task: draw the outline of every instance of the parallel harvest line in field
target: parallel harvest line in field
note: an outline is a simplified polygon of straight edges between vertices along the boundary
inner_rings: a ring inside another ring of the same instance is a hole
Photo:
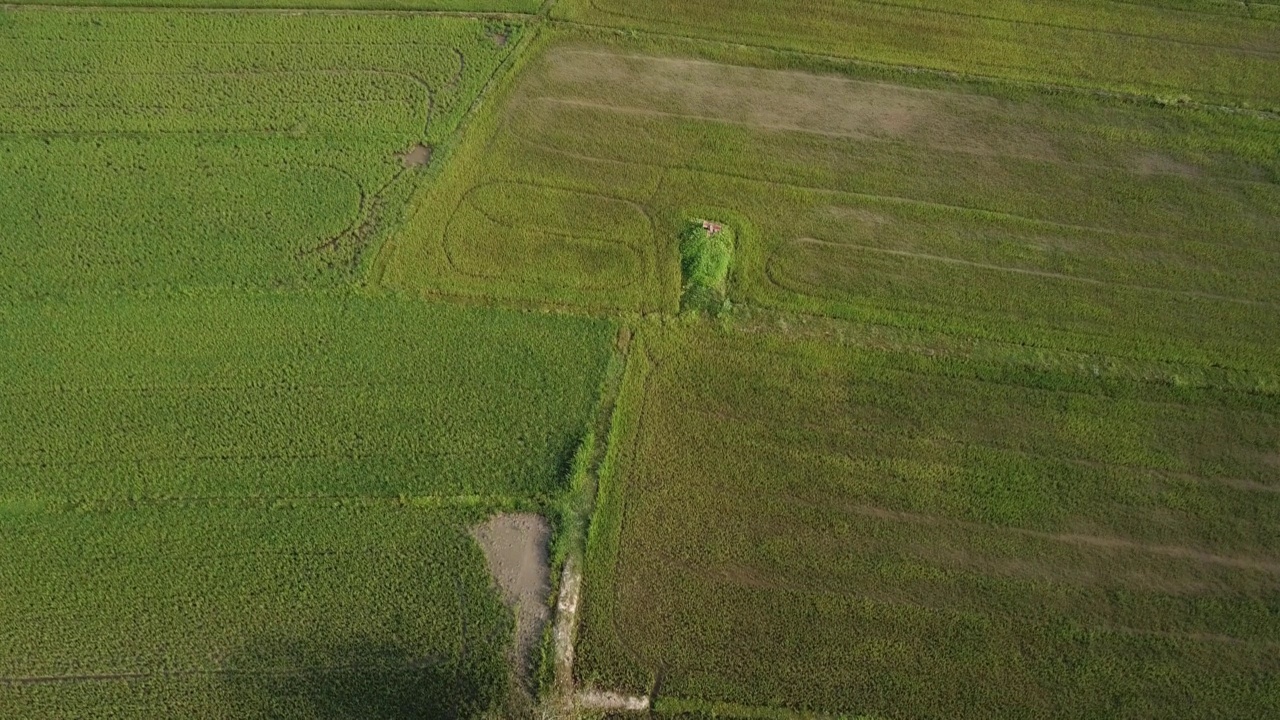
[[[0,685],[14,686],[95,682],[112,682],[176,677],[213,676],[285,677],[310,673],[371,669],[417,669],[429,667],[443,662],[447,657],[436,654],[411,663],[390,665],[375,663],[341,664],[246,670],[228,669],[206,669],[160,670],[149,672],[90,673],[67,675],[23,676],[0,677]]]
[[[788,423],[791,428],[811,431],[817,436],[863,439],[869,435],[879,439],[890,439],[906,441],[921,441],[933,445],[949,445],[961,448],[984,449],[1050,463],[1058,463],[1099,470],[1141,474],[1153,479],[1171,479],[1212,486],[1218,485],[1245,492],[1280,493],[1280,484],[1270,484],[1242,478],[1200,475],[1153,467],[1106,462],[1026,450],[1012,445],[962,439],[927,431],[914,432],[884,431],[879,425],[842,422],[840,431],[834,431],[829,424],[809,423],[794,420]],[[772,421],[763,418],[712,410],[691,404],[688,412],[702,416],[715,423],[732,423],[738,426],[754,425],[766,430],[772,425]],[[905,454],[877,456],[882,459],[911,459],[915,456],[904,450]],[[855,464],[862,464],[863,457],[850,454],[845,458]],[[771,444],[778,449],[785,449],[786,443],[779,441]],[[768,442],[757,438],[756,443]]]
[[[790,244],[804,244],[844,248],[857,251],[878,253],[921,260],[966,266],[996,271],[1077,282],[1102,286],[1122,288],[1150,292],[1160,292],[1204,299],[1274,308],[1280,308],[1280,304],[1275,303],[1187,290],[1146,286],[1102,280],[1047,271],[1017,268],[917,252],[875,247],[806,237],[793,240]],[[774,256],[788,246],[784,244],[775,250],[768,262],[773,262]]]
[[[1080,168],[1124,172],[1132,175],[1177,177],[1190,182],[1208,182],[1254,186],[1273,187],[1274,183],[1263,180],[1211,176],[1201,177],[1174,170],[1151,169],[1140,172],[1125,166],[1064,160],[1031,154],[990,151],[970,146],[961,146],[897,140],[865,133],[828,131],[794,125],[737,120],[714,116],[663,111],[646,108],[548,96],[538,96],[529,99],[549,103],[624,114],[698,121],[771,131],[786,132],[888,145],[898,147],[926,147],[939,152],[964,156],[1024,160],[1059,167]],[[520,134],[517,126],[507,125],[508,129],[522,141],[543,149],[570,155],[570,151],[561,150]],[[612,162],[629,162],[587,155],[581,157]],[[1275,133],[1280,140],[1280,129]]]
[[[1039,27],[1130,39],[1144,39],[1191,47],[1203,48],[1280,58],[1280,51],[1256,50],[1181,39],[1164,35],[1156,35],[1057,23],[1044,21],[1020,20],[985,14],[908,5],[880,0],[858,0],[858,4],[877,6],[910,12],[986,20],[1000,23],[1032,27]],[[1268,25],[1273,24],[1263,20],[1251,19],[1251,22]],[[592,0],[593,7],[597,0]]]
[[[879,519],[926,526],[944,526],[993,532],[1103,549],[1133,551],[1208,564],[1280,575],[1280,559],[1224,556],[1185,546],[1155,545],[1113,536],[1102,536],[1074,533],[1054,533],[1007,526],[995,526],[937,516],[906,512],[871,505],[842,503],[834,506],[848,513]],[[791,501],[799,505],[812,506],[812,502],[792,497]]]

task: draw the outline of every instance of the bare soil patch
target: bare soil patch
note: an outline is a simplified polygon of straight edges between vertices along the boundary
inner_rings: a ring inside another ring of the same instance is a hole
[[[597,690],[587,690],[579,693],[576,698],[577,704],[581,709],[588,710],[643,712],[649,709],[649,698],[645,696],[628,696],[617,693]]]
[[[1157,175],[1176,175],[1189,178],[1202,178],[1206,175],[1202,169],[1158,153],[1145,153],[1135,159],[1133,163],[1133,170],[1140,175],[1146,176]]]
[[[937,147],[959,149],[966,152],[1054,156],[1053,144],[1039,133],[1019,125],[1002,122],[999,128],[991,128],[991,120],[1018,111],[1005,102],[975,95],[913,88],[796,71],[737,67],[708,61],[633,55],[581,48],[562,48],[547,55],[544,95],[563,100],[575,100],[613,107],[628,107],[752,126],[765,130],[786,130],[857,139],[909,140]]]
[[[405,168],[414,168],[427,166],[430,162],[433,154],[433,146],[422,144],[417,144],[400,156],[401,162]]]
[[[509,34],[502,32],[498,32],[490,34],[489,38],[497,47],[505,47],[509,41]]]
[[[497,514],[484,523],[472,529],[472,534],[484,553],[491,574],[501,593],[504,603],[514,611],[516,623],[515,665],[522,678],[531,678],[532,657],[550,613],[546,600],[550,592],[548,554],[550,527],[545,519],[534,513]]]

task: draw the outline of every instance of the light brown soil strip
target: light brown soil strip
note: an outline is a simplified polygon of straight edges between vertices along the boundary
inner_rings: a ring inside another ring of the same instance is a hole
[[[577,613],[580,600],[582,579],[576,560],[571,558],[565,562],[556,609],[556,618],[553,635],[555,659],[555,677],[558,688],[565,692],[572,692],[573,680],[574,645],[577,622]]]
[[[575,698],[576,705],[579,709],[597,711],[623,711],[640,712],[649,710],[650,702],[648,696],[627,696],[612,692],[596,691],[581,691]]]
[[[909,251],[822,240],[808,237],[795,239],[792,244],[800,244],[841,248],[858,251],[871,252],[927,261],[971,267],[981,269],[1077,282],[1087,284],[1151,292],[1165,293],[1218,301],[1268,307],[1276,307],[1276,303],[1188,290],[1182,290],[1113,282],[1080,276],[1030,269],[1016,268],[949,257]]]
[[[514,655],[514,664],[520,676],[527,682],[531,681],[532,653],[536,648],[550,614],[545,601],[550,591],[549,582],[548,546],[551,528],[544,518],[532,513],[497,514],[471,531],[484,554],[491,574],[501,593],[504,603],[514,611],[516,621]]]
[[[1128,550],[1148,553],[1241,569],[1258,571],[1280,575],[1280,561],[1267,558],[1258,558],[1223,556],[1189,547],[1147,544],[1125,538],[1110,536],[1100,536],[1072,533],[1053,533],[1013,527],[990,526],[977,523],[919,514],[866,505],[853,505],[844,507],[849,512],[878,519],[934,526],[946,525],[1007,533],[1064,543],[1109,549]]]

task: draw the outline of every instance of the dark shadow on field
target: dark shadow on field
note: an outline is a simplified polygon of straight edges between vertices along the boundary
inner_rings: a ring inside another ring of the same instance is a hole
[[[393,644],[372,640],[330,645],[320,642],[296,641],[256,644],[245,649],[229,666],[233,669],[225,677],[228,705],[242,717],[341,720],[378,720],[463,719],[476,717],[498,707],[506,692],[505,669],[500,665],[460,661],[453,656],[421,657]]]

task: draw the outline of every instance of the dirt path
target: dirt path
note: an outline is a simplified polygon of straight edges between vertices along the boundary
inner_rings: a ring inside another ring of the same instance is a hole
[[[565,564],[561,581],[559,597],[557,603],[554,630],[555,674],[557,691],[571,693],[573,685],[574,644],[577,624],[577,612],[580,599],[582,576],[574,559],[570,558]]]

